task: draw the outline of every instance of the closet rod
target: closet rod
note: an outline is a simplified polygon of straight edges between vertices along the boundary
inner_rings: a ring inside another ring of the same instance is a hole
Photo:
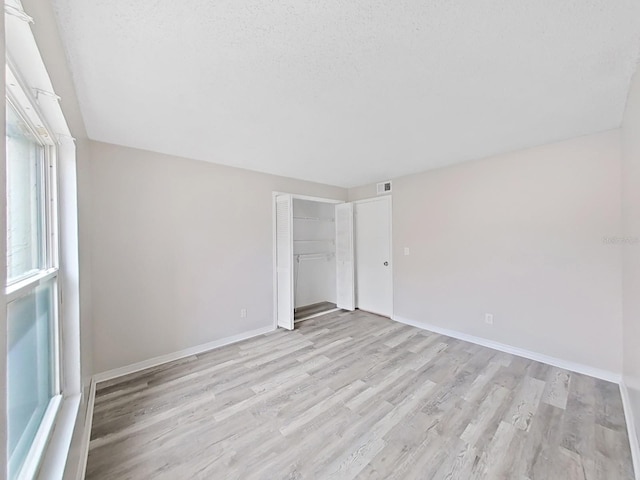
[[[324,243],[329,242],[333,243],[334,241],[334,239],[326,239],[308,240],[297,240],[295,239],[292,241],[297,242],[315,242],[319,243],[326,242]]]

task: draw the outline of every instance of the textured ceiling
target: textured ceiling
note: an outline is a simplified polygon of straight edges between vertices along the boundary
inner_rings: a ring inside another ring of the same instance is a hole
[[[354,186],[498,153],[619,127],[640,47],[640,0],[284,0],[196,0],[174,1],[146,0],[53,0],[89,135],[92,139],[341,186]]]

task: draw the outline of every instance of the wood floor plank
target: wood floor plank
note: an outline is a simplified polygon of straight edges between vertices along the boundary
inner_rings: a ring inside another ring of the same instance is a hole
[[[276,479],[496,479],[537,480],[572,479],[633,480],[633,469],[619,388],[614,384],[408,326],[369,313],[337,311],[297,323],[295,331],[278,331],[98,384],[86,477],[90,480],[205,479],[271,480]]]
[[[569,391],[569,385],[571,378],[571,373],[558,368],[554,368],[550,371],[543,398],[543,402],[557,407],[565,410]]]
[[[545,382],[539,380],[528,376],[525,376],[519,389],[515,396],[510,410],[505,417],[505,420],[517,428],[528,431],[531,425],[533,418],[537,411],[539,403],[545,388]]]

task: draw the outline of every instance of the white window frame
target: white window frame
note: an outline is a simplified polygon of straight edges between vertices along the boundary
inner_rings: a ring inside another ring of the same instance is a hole
[[[52,434],[63,400],[63,378],[61,341],[62,337],[60,316],[61,308],[60,302],[59,255],[58,221],[59,215],[58,200],[57,145],[42,113],[15,69],[7,62],[6,68],[8,81],[5,98],[7,109],[11,105],[43,148],[42,174],[43,182],[43,223],[42,227],[44,264],[42,268],[28,273],[8,283],[5,288],[5,301],[8,310],[10,303],[34,292],[36,288],[48,281],[54,280],[53,326],[54,390],[55,394],[51,398],[26,457],[16,477],[19,480],[31,480],[36,476]]]
[[[58,205],[59,257],[58,290],[59,294],[60,356],[62,400],[54,422],[54,429],[44,448],[44,456],[35,468],[34,478],[41,480],[59,480],[64,477],[73,478],[77,469],[78,479],[83,478],[82,460],[78,461],[71,450],[84,448],[84,435],[79,435],[79,442],[74,441],[74,431],[84,431],[85,410],[88,399],[82,394],[89,391],[91,364],[82,366],[81,343],[79,243],[79,226],[77,161],[87,162],[88,148],[81,125],[81,119],[73,110],[74,98],[61,98],[57,95],[54,80],[64,86],[67,80],[59,75],[60,69],[48,70],[44,56],[55,63],[61,60],[52,56],[52,50],[59,47],[49,42],[57,36],[50,28],[55,26],[55,18],[41,13],[49,11],[50,6],[36,2],[29,2],[29,9],[25,12],[21,0],[8,0],[10,8],[5,5],[5,55],[7,63],[21,76],[23,89],[30,95],[31,102],[38,105],[42,119],[46,122],[57,152],[56,160],[58,172]],[[70,114],[81,136],[81,150],[77,149],[75,140],[64,113]],[[1,359],[0,371],[6,380],[6,361]],[[0,443],[6,459],[6,438],[0,438]],[[6,381],[1,379],[0,384],[5,392]],[[0,471],[0,480],[4,480],[6,472]],[[62,112],[66,105],[73,109],[68,112]],[[0,347],[0,351],[6,356],[6,348]],[[37,28],[31,26],[35,21]],[[7,86],[11,83],[7,77]]]

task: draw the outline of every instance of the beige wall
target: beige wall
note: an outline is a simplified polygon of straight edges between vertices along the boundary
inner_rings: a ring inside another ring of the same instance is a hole
[[[620,170],[619,131],[613,131],[485,159],[393,180],[394,316],[427,323],[585,365],[619,373],[621,369],[621,247],[603,244],[603,237],[620,235]],[[374,185],[349,190],[350,200],[375,196]],[[485,312],[494,314],[493,327],[484,323]],[[411,256],[402,256],[403,247],[410,247]]]
[[[273,325],[272,212],[272,191],[279,191],[346,200],[347,190],[300,181],[92,141],[91,148],[92,205],[93,209],[92,270],[94,333],[94,366],[97,373],[267,326]],[[242,307],[247,309],[247,318],[239,318]]]
[[[624,381],[628,388],[636,426],[636,431],[640,433],[640,243],[627,243],[623,248],[623,316],[624,350]],[[633,242],[640,237],[640,69],[634,77],[628,99],[622,130],[622,187],[623,235]]]

